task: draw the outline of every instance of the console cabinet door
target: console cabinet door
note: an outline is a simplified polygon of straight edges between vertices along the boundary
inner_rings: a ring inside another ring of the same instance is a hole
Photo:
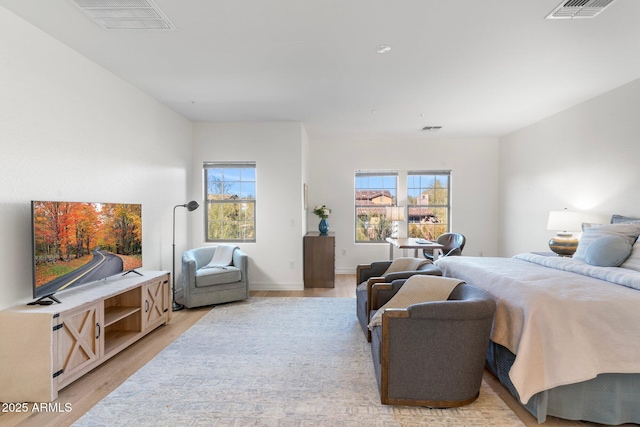
[[[152,281],[144,285],[143,296],[143,331],[146,331],[159,325],[167,322],[168,306],[168,291],[167,293],[168,280],[166,276],[164,276],[156,280]]]
[[[54,339],[57,344],[53,346],[56,352],[54,375],[57,379],[58,388],[63,387],[88,371],[98,362],[102,354],[103,330],[102,332],[103,319],[102,301],[98,303],[61,313],[54,332]]]

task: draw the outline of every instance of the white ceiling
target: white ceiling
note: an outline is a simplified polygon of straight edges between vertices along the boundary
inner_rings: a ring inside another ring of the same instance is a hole
[[[0,0],[3,6],[192,121],[302,121],[311,140],[365,138],[500,137],[640,77],[640,0],[618,0],[595,19],[545,20],[545,16],[559,4],[559,0],[178,0],[154,0],[178,30],[174,31],[107,31],[89,19],[68,0]],[[392,46],[390,53],[377,54],[376,47],[383,44]],[[438,132],[419,132],[423,126],[443,126]]]

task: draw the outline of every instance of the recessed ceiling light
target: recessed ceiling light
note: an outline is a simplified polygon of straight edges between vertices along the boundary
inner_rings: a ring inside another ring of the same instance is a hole
[[[376,52],[380,54],[388,53],[391,49],[391,46],[387,45],[380,45],[376,48]]]

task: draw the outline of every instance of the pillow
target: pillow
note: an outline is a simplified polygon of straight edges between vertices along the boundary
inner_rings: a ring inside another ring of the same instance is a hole
[[[584,231],[588,228],[594,225],[601,225],[603,224],[593,223],[584,223],[584,221],[581,225],[582,232],[583,231]]]
[[[640,241],[636,241],[632,248],[631,254],[620,266],[620,267],[640,272]]]
[[[611,218],[611,224],[622,223],[639,223],[640,219],[638,218],[628,217],[620,215],[614,214]]]
[[[640,223],[618,223],[616,224],[594,224],[584,230],[583,234],[578,244],[577,250],[573,256],[574,259],[585,261],[585,257],[586,251],[590,244],[596,239],[603,236],[612,235],[616,235],[625,239],[630,245],[634,244],[640,232]]]
[[[585,254],[585,262],[591,265],[605,267],[618,267],[629,257],[632,247],[626,239],[617,235],[607,235],[595,239],[587,248]]]

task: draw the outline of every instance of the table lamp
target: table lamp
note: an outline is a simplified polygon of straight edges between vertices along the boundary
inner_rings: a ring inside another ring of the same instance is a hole
[[[583,214],[579,212],[566,211],[566,209],[562,211],[551,211],[549,214],[547,229],[558,232],[549,242],[549,248],[555,253],[560,256],[571,257],[576,251],[578,245],[578,241],[571,232],[580,231],[582,222]]]
[[[395,206],[391,206],[386,208],[386,215],[388,219],[392,221],[391,238],[398,238],[399,232],[399,228],[398,221],[405,221],[404,211],[404,207]]]

